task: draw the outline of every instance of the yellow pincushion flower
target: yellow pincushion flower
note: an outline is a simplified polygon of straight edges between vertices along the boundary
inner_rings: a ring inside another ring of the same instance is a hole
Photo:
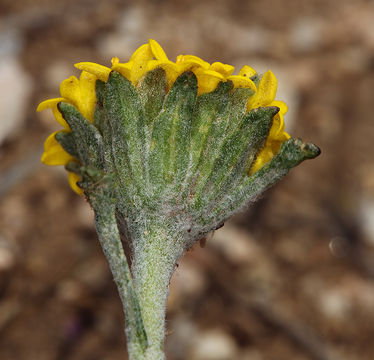
[[[186,71],[192,71],[197,78],[198,90],[198,95],[214,91],[220,82],[232,81],[234,88],[247,88],[252,90],[254,94],[247,101],[247,111],[260,107],[277,106],[280,110],[278,114],[274,116],[273,123],[264,148],[259,153],[254,164],[251,169],[251,173],[256,172],[278,152],[282,143],[290,137],[284,130],[284,123],[283,116],[287,110],[287,106],[283,102],[275,100],[277,81],[273,73],[269,71],[263,75],[257,86],[252,79],[258,75],[250,66],[244,66],[236,76],[231,74],[235,71],[233,66],[217,62],[210,64],[193,55],[179,55],[175,62],[169,60],[162,48],[156,41],[151,39],[148,43],[141,46],[136,50],[127,63],[121,63],[117,57],[113,58],[111,68],[90,62],[81,62],[74,65],[82,71],[80,78],[72,76],[61,83],[60,89],[61,97],[44,101],[38,106],[37,111],[40,111],[51,108],[56,119],[64,129],[53,133],[45,141],[42,162],[48,165],[64,165],[78,160],[66,152],[55,138],[56,132],[69,132],[70,128],[62,116],[57,106],[61,102],[66,102],[76,107],[85,118],[92,123],[96,100],[95,85],[97,80],[107,81],[112,70],[117,71],[130,81],[136,87],[146,73],[157,68],[165,70],[168,90],[172,86],[177,78]],[[69,182],[74,191],[81,195],[82,191],[77,184],[81,176],[69,171]]]
[[[304,160],[319,156],[320,150],[314,145],[290,138],[284,130],[283,116],[287,111],[287,105],[276,99],[277,81],[271,70],[260,76],[250,66],[245,66],[235,75],[233,66],[219,62],[209,63],[193,55],[179,55],[175,62],[171,61],[156,41],[151,40],[146,44],[140,46],[126,63],[121,63],[117,57],[113,58],[111,68],[86,61],[74,65],[82,71],[79,79],[73,76],[63,81],[60,88],[61,97],[42,102],[37,110],[51,109],[62,129],[51,134],[45,141],[42,162],[49,165],[65,165],[71,187],[79,194],[83,192],[95,213],[95,223],[101,245],[107,258],[121,297],[126,321],[126,332],[130,359],[164,359],[165,310],[170,278],[182,254],[197,241],[219,227],[233,215],[247,206]],[[132,251],[130,268],[120,240],[123,232]]]

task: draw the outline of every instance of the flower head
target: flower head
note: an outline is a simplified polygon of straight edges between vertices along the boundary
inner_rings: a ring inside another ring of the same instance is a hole
[[[38,106],[38,111],[51,108],[62,129],[51,134],[46,140],[42,161],[49,165],[64,165],[69,173],[69,182],[74,191],[85,194],[95,213],[95,222],[101,244],[108,260],[124,306],[130,359],[163,359],[164,320],[166,301],[171,274],[183,252],[212,230],[217,228],[232,215],[254,200],[303,160],[313,158],[320,153],[317,147],[289,137],[284,130],[283,116],[288,108],[283,102],[276,100],[277,81],[271,70],[260,76],[250,66],[244,66],[235,76],[233,66],[217,62],[210,64],[195,56],[179,55],[175,62],[169,60],[157,41],[151,40],[136,50],[127,63],[121,63],[118,58],[113,58],[111,68],[88,62],[74,65],[82,71],[79,79],[73,76],[62,82],[60,89],[61,97],[44,101]],[[131,272],[122,247],[120,234],[126,234],[127,245],[132,251]]]
[[[169,60],[163,49],[156,41],[151,39],[148,43],[140,46],[126,63],[121,63],[117,57],[113,58],[111,68],[90,62],[75,63],[75,67],[82,71],[80,78],[72,76],[61,83],[60,89],[61,97],[43,101],[36,110],[40,111],[51,108],[56,119],[64,129],[53,133],[45,141],[42,162],[48,165],[65,165],[75,162],[79,164],[80,160],[67,151],[55,137],[62,133],[67,133],[72,131],[58,108],[58,103],[65,102],[74,106],[89,122],[93,123],[95,109],[98,100],[96,89],[96,84],[98,80],[106,83],[111,72],[115,71],[119,73],[132,83],[135,89],[139,88],[147,74],[156,69],[163,69],[166,81],[165,89],[166,93],[170,90],[178,77],[187,72],[192,72],[197,78],[197,96],[214,92],[220,83],[231,83],[233,89],[240,88],[247,89],[246,112],[262,107],[278,107],[279,111],[274,115],[272,125],[265,142],[262,146],[248,172],[253,174],[274,157],[278,152],[282,143],[291,137],[285,131],[283,115],[288,111],[285,103],[275,99],[277,87],[277,81],[273,73],[269,70],[261,77],[249,66],[243,66],[237,75],[233,75],[234,67],[220,62],[209,63],[193,55],[179,55],[175,62]],[[80,194],[83,190],[76,184],[82,177],[75,172],[69,171],[69,182],[74,191]]]

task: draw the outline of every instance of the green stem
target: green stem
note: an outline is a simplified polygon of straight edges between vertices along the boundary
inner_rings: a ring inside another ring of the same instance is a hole
[[[139,302],[137,297],[128,263],[122,246],[115,216],[115,205],[108,194],[101,193],[90,194],[90,201],[95,213],[95,224],[99,236],[99,240],[110,267],[115,282],[117,286],[122,303],[125,315],[126,325],[127,344],[129,355],[131,360],[144,360],[147,346],[147,335],[144,328]]]
[[[134,246],[134,255],[132,267],[132,271],[142,313],[143,320],[148,339],[148,347],[146,353],[145,359],[150,360],[165,360],[164,350],[166,302],[169,290],[169,284],[171,276],[175,268],[176,263],[183,253],[183,236],[176,233],[172,234],[169,227],[153,223],[146,226],[141,231],[137,231],[136,236],[132,238]]]

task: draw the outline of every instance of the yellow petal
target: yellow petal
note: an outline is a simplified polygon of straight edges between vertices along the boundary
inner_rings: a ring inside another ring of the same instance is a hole
[[[277,137],[273,140],[279,142],[281,144],[285,141],[289,139],[290,137],[290,136],[287,132],[283,131],[282,131],[276,136]]]
[[[284,142],[290,138],[289,134],[283,131],[279,133],[276,137],[271,137],[270,133],[269,136],[267,140],[264,148],[259,154],[256,160],[254,165],[251,170],[251,174],[252,173],[256,171],[268,162],[279,152],[280,148],[283,143]]]
[[[248,110],[256,108],[263,106],[267,106],[274,101],[276,93],[277,87],[277,80],[273,73],[269,70],[264,74],[259,83],[257,91],[255,95],[249,98],[247,105]]]
[[[44,152],[41,158],[42,163],[52,166],[59,165],[64,165],[71,161],[75,160],[75,158],[66,152],[58,142],[55,138],[56,133],[61,131],[56,131],[49,135],[44,144]]]
[[[184,63],[195,63],[202,67],[202,68],[207,70],[209,69],[210,65],[209,63],[204,61],[200,58],[196,56],[192,55],[179,55],[177,58],[176,62],[177,64]]]
[[[147,61],[153,59],[153,53],[152,53],[150,45],[148,43],[140,46],[132,55],[130,59],[130,61],[137,62],[141,62],[145,60]]]
[[[192,61],[187,61],[189,62],[177,63],[176,64],[178,71],[178,73],[181,74],[184,72],[191,70],[197,69],[199,68],[203,69],[199,63]]]
[[[290,138],[290,135],[284,131],[279,131],[274,137],[273,129],[271,129],[267,140],[264,148],[260,152],[257,157],[254,164],[251,169],[250,174],[252,174],[259,170],[263,166],[273,158],[279,151],[281,146],[284,142]],[[275,123],[277,121],[276,116],[282,114],[277,114],[274,118]]]
[[[81,195],[83,194],[83,190],[77,185],[77,181],[78,182],[82,180],[81,176],[77,174],[72,172],[68,172],[68,181],[70,186],[73,190],[75,192],[79,195]]]
[[[166,54],[160,45],[155,40],[151,39],[149,39],[149,44],[151,48],[151,50],[156,60],[164,61],[168,61],[168,58]]]
[[[283,136],[278,139],[274,139],[268,146],[271,150],[274,155],[276,155],[278,153],[283,142],[287,140],[287,137],[285,136]],[[285,133],[285,134],[289,135],[286,133]]]
[[[205,93],[211,92],[215,90],[219,82],[224,81],[225,79],[223,75],[215,71],[209,70],[204,70],[200,68],[194,71],[198,81],[198,93],[199,95]]]
[[[246,77],[241,76],[237,75],[231,75],[233,76],[228,76],[227,79],[228,80],[232,81],[234,85],[234,88],[248,88],[256,92],[256,86],[252,80]]]
[[[74,103],[74,105],[77,100],[79,101],[79,81],[75,76],[71,76],[60,84],[60,92],[63,97],[66,98]]]
[[[75,76],[71,76],[71,77],[63,81],[60,86],[60,92],[63,97],[68,99],[72,104],[76,106],[80,113],[87,119],[92,122],[93,118],[93,114],[95,106],[96,100],[96,96],[95,85],[97,78],[96,76],[85,71],[82,71],[79,81]]]
[[[136,85],[138,81],[144,74],[147,68],[147,62],[153,59],[153,55],[150,44],[144,44],[137,49],[131,57],[130,59],[133,63],[133,65],[131,69],[131,80],[134,85]]]
[[[111,62],[112,66],[118,64],[119,62],[119,58],[117,57],[113,57],[111,60]]]
[[[168,60],[167,61],[157,60],[152,60],[148,62],[147,67],[147,71],[150,71],[154,69],[159,67],[165,70],[166,78],[167,78],[168,88],[170,88],[175,81],[178,76],[182,73],[176,64]]]
[[[256,75],[256,71],[254,69],[247,65],[244,65],[239,72],[238,76],[243,76],[249,78],[255,75]]]
[[[58,103],[62,101],[68,102],[68,100],[64,98],[60,97],[61,98],[55,98],[46,100],[40,103],[37,108],[37,111],[40,112],[46,109],[51,108],[56,119],[65,129],[69,129],[69,125],[66,122],[62,115],[59,111],[57,107]]]
[[[105,66],[101,65],[91,62],[79,62],[81,63],[76,63],[74,66],[80,70],[85,71],[94,75],[99,79],[102,81],[106,82],[110,73],[111,69]]]
[[[39,104],[36,111],[39,112],[46,110],[44,109],[52,108],[60,102],[63,101],[67,101],[67,99],[60,97],[61,98],[57,98],[49,99],[44,101]]]
[[[60,145],[58,141],[56,140],[55,135],[62,131],[56,131],[52,133],[47,137],[47,138],[44,143],[44,150],[47,151],[53,147]]]
[[[288,134],[284,132],[285,126],[284,119],[284,115],[288,110],[288,108],[286,104],[282,101],[275,100],[270,104],[268,105],[272,106],[276,106],[281,110],[274,116],[273,121],[273,123],[268,137],[268,141],[277,141],[281,143],[289,138]],[[273,149],[274,152],[278,152],[276,151]],[[283,135],[286,134],[287,136]]]
[[[114,70],[118,72],[129,80],[131,81],[131,71],[133,64],[133,62],[124,63],[112,62],[113,63],[112,70]]]
[[[250,174],[253,174],[263,167],[266,163],[270,161],[270,160],[274,155],[270,147],[265,146],[260,152],[257,157],[254,164],[252,166],[250,172]]]
[[[279,119],[279,133],[277,134],[284,133],[285,128],[284,115],[280,112],[278,113]]]
[[[57,104],[52,108],[53,114],[55,118],[66,130],[70,130],[70,128],[66,121],[63,117],[61,113],[58,108]]]
[[[279,134],[284,130],[284,122],[283,117],[282,115],[278,113],[273,118],[273,123],[268,136],[268,139],[276,139]]]
[[[97,78],[96,76],[85,71],[82,71],[79,81],[80,83],[80,89],[81,95],[80,102],[78,105],[78,109],[82,114],[85,118],[92,122],[93,120],[93,115],[95,107],[96,101],[96,82]]]
[[[279,107],[280,111],[281,114],[283,115],[287,113],[288,109],[288,107],[285,102],[277,100],[273,101],[270,105],[271,106],[275,106]]]
[[[234,72],[235,68],[234,66],[226,64],[224,64],[220,62],[215,62],[210,66],[209,70],[217,71],[217,72],[221,73],[224,77],[228,77],[229,76]]]

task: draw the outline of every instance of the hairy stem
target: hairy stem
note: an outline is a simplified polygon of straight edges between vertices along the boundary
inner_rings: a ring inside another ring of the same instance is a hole
[[[115,205],[107,194],[96,194],[90,196],[90,201],[95,213],[95,223],[101,245],[108,262],[121,299],[125,315],[126,325],[127,344],[129,355],[131,360],[141,360],[145,359],[145,354],[148,342],[146,333],[144,327],[139,304],[128,263],[122,246],[115,216]]]
[[[170,228],[153,223],[143,228],[142,231],[138,231],[133,238],[134,250],[134,257],[132,267],[132,271],[142,313],[143,320],[148,339],[148,347],[146,353],[145,359],[150,360],[164,360],[165,356],[164,352],[165,322],[166,302],[169,290],[169,283],[176,264],[183,252],[183,236],[176,233],[172,234]]]

